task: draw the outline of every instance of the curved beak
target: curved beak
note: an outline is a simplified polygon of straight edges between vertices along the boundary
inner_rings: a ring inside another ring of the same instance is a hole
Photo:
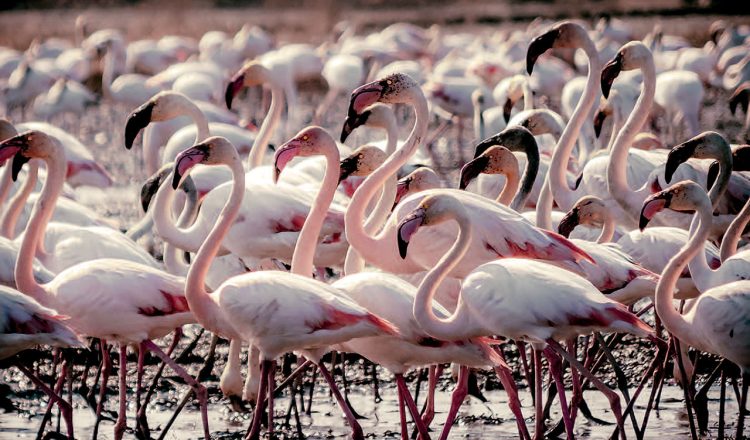
[[[526,59],[527,72],[531,76],[535,64],[539,56],[551,48],[552,48],[559,35],[559,29],[553,29],[534,39],[530,44],[527,50]]]
[[[300,145],[298,139],[291,139],[279,147],[274,154],[274,172],[273,177],[274,183],[277,183],[279,176],[288,163],[298,155]]]
[[[465,164],[462,168],[460,174],[459,189],[464,190],[468,185],[474,179],[485,170],[489,162],[489,157],[485,156],[479,156]]]
[[[707,174],[707,183],[706,188],[712,188],[714,183],[715,183],[719,173],[720,169],[720,163],[717,161],[713,161],[710,165]]]
[[[147,126],[151,121],[151,117],[154,104],[151,100],[136,108],[129,116],[125,128],[125,146],[127,149],[131,149],[134,141],[139,132]]]
[[[643,230],[654,216],[659,212],[669,207],[669,203],[671,200],[672,194],[668,189],[651,195],[645,200],[640,214],[639,223],[639,229]]]
[[[225,93],[225,101],[227,108],[231,110],[232,103],[235,95],[243,88],[244,82],[244,73],[239,73],[232,78],[227,86]]]
[[[30,158],[24,155],[20,151],[13,157],[12,166],[12,179],[14,182],[17,181],[18,176],[20,172],[23,167],[23,165],[29,162]]]
[[[512,110],[515,104],[515,102],[509,98],[508,99],[507,98],[503,107],[503,116],[506,123],[510,120]]]
[[[733,151],[732,157],[733,170],[738,171],[750,171],[750,145],[742,145]]]
[[[396,207],[398,204],[409,191],[410,185],[413,179],[413,178],[408,176],[401,179],[397,182],[396,191],[394,202],[392,209]]]
[[[339,183],[347,178],[357,171],[358,167],[358,152],[345,158],[340,161],[340,168]]]
[[[665,165],[665,179],[667,183],[671,182],[673,176],[680,164],[685,162],[693,156],[698,143],[695,139],[691,139],[672,148],[668,154],[668,158]]]
[[[607,117],[607,115],[604,111],[600,110],[595,115],[593,123],[595,132],[595,136],[598,138],[600,137],[601,131],[603,124]]]
[[[742,107],[743,110],[746,114],[748,111],[748,106],[750,99],[750,89],[744,87],[740,87],[733,93],[729,100],[729,107],[732,115],[735,115],[738,105]]]
[[[409,243],[412,236],[418,231],[419,227],[423,225],[426,217],[426,212],[424,208],[420,207],[413,211],[400,222],[397,229],[397,236],[399,252],[402,259],[406,258]]]
[[[474,157],[475,159],[481,156],[485,151],[491,147],[496,145],[500,145],[498,138],[497,140],[498,135],[494,135],[478,143],[475,147]]]
[[[349,105],[348,112],[349,117],[355,116],[363,112],[366,108],[375,103],[381,98],[385,90],[380,81],[375,81],[359,87],[352,92]]]
[[[579,210],[576,206],[572,210],[565,214],[563,218],[560,221],[558,227],[558,233],[568,239],[572,232],[579,223]]]
[[[183,176],[193,167],[204,160],[207,155],[207,146],[202,143],[194,146],[178,154],[175,161],[172,184],[173,190],[178,188]]]
[[[146,180],[141,188],[140,195],[141,206],[144,212],[147,212],[154,195],[155,195],[162,183],[169,175],[174,167],[174,163],[168,163]]]
[[[605,65],[601,73],[601,87],[604,98],[608,98],[612,85],[614,81],[619,75],[621,71],[622,67],[622,54],[618,53],[616,57]]]

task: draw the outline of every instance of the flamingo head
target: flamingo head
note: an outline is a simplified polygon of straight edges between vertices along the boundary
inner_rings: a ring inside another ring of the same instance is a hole
[[[169,177],[173,170],[174,162],[165,164],[155,173],[146,180],[141,188],[140,195],[141,206],[144,212],[148,211],[151,202],[154,196],[165,180]],[[186,176],[183,180],[180,186],[187,194],[195,194],[197,197],[197,191],[191,176]]]
[[[667,161],[665,165],[665,179],[667,183],[671,182],[673,176],[679,166],[691,158],[704,159],[715,159],[719,161],[720,165],[725,165],[728,169],[732,169],[732,152],[729,144],[721,134],[711,131],[707,131],[696,136],[672,148],[668,155]]]
[[[533,134],[526,128],[522,126],[512,126],[505,129],[497,134],[482,141],[475,147],[475,158],[480,156],[491,147],[498,145],[505,147],[509,150],[523,152],[532,155],[536,152],[538,157],[538,147]]]
[[[446,194],[434,194],[424,198],[417,207],[401,220],[397,229],[397,239],[400,256],[405,259],[411,238],[416,234],[420,227],[440,224],[453,218],[458,218],[458,216],[466,217],[465,209],[459,200],[453,196]]]
[[[363,125],[371,127],[386,129],[392,127],[396,127],[396,121],[394,113],[389,106],[381,103],[377,103],[365,109],[361,114],[348,115],[343,126],[340,140],[342,144],[355,129]]]
[[[239,155],[233,144],[225,138],[218,136],[213,136],[183,151],[176,156],[174,166],[172,185],[173,189],[177,189],[183,179],[195,165],[199,164],[212,165],[229,164],[240,161]]]
[[[232,103],[235,96],[245,87],[259,86],[265,84],[271,78],[270,71],[258,61],[250,61],[241,68],[232,78],[227,86],[225,93],[225,100],[227,108],[231,109]]]
[[[33,158],[38,158],[43,159],[53,157],[57,157],[64,154],[61,147],[55,139],[40,131],[31,130],[16,135],[0,142],[0,163],[4,162],[8,159],[13,158],[12,167],[12,180],[16,180],[24,164]]]
[[[558,233],[567,239],[578,224],[600,225],[603,223],[608,213],[605,203],[600,198],[593,196],[584,196],[574,204],[570,211],[568,211],[558,224]]]
[[[387,158],[386,153],[378,147],[370,145],[366,145],[357,149],[350,155],[340,161],[340,170],[339,183],[350,176],[368,176],[384,163]]]
[[[503,108],[503,116],[506,123],[510,120],[512,109],[519,100],[523,98],[523,85],[527,78],[522,75],[514,75],[510,80],[507,91],[507,96]]]
[[[135,138],[141,130],[145,128],[152,122],[159,122],[169,120],[187,114],[188,109],[196,106],[188,97],[178,92],[172,91],[163,91],[156,94],[143,104],[131,112],[127,120],[125,130],[125,145],[127,149],[131,149]]]
[[[739,86],[734,92],[730,98],[729,103],[729,107],[732,115],[734,115],[738,106],[741,106],[743,111],[747,114],[750,101],[750,81],[746,81]]]
[[[274,182],[277,182],[280,174],[292,159],[296,157],[306,157],[316,155],[325,154],[329,151],[335,151],[337,155],[339,153],[334,140],[326,130],[318,126],[311,126],[303,129],[294,137],[283,144],[275,151],[274,160]]]
[[[569,21],[564,21],[555,25],[545,33],[535,38],[530,44],[527,50],[526,59],[527,71],[530,76],[533,72],[533,68],[539,56],[540,56],[548,50],[554,48],[578,48],[582,46],[583,42],[590,39],[586,30],[579,24]]]
[[[343,143],[355,129],[361,126],[366,124],[371,114],[371,110],[366,110],[359,114],[351,114],[351,113],[347,116],[343,125],[340,140]]]
[[[416,90],[422,91],[417,82],[407,74],[403,73],[394,73],[376,81],[361,86],[355,89],[351,94],[348,112],[349,117],[360,114],[368,107],[377,102],[387,103],[385,104],[404,103],[411,101],[412,93]]]
[[[524,119],[520,120],[518,125],[525,128],[534,136],[538,136],[544,134],[551,134],[556,137],[558,137],[562,131],[562,126],[555,113],[548,109],[534,109],[523,113],[526,115]]]
[[[622,71],[626,71],[644,67],[646,63],[652,61],[653,57],[652,53],[648,47],[639,41],[632,41],[622,46],[614,58],[605,65],[601,73],[601,86],[604,97],[608,97],[611,88],[614,81]]]
[[[732,166],[734,171],[750,171],[750,145],[739,145],[732,153]],[[720,165],[719,161],[713,161],[709,167],[707,174],[707,182],[706,187],[711,188],[719,175],[720,169]]]
[[[663,190],[653,194],[644,201],[640,216],[639,227],[642,230],[646,227],[650,220],[659,212],[665,209],[670,209],[674,211],[688,213],[696,210],[697,207],[704,205],[706,209],[711,210],[711,204],[705,191],[700,185],[692,181],[685,180],[677,183]]]
[[[612,109],[610,105],[608,100],[603,99],[594,117],[593,124],[596,138],[599,138],[601,134],[601,130],[605,121],[612,113]]]
[[[440,188],[441,184],[439,176],[429,167],[425,166],[421,166],[409,174],[400,179],[397,183],[396,196],[394,202],[394,207],[405,197],[409,194],[412,194],[424,191],[429,189]]]
[[[502,174],[510,177],[511,175],[517,178],[518,172],[518,161],[514,154],[507,148],[499,145],[494,145],[486,150],[479,156],[470,161],[463,166],[460,173],[460,179],[459,188],[463,190],[473,180],[480,174]]]

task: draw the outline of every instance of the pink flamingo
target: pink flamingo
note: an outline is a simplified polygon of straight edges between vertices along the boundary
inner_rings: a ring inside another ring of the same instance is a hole
[[[701,250],[710,232],[713,211],[711,203],[704,190],[696,183],[684,181],[652,195],[644,202],[640,218],[640,227],[644,228],[657,212],[667,208],[680,211],[695,210],[699,223],[687,244],[670,260],[657,287],[655,302],[656,311],[667,330],[683,342],[700,350],[719,355],[732,362],[740,368],[743,378],[736,438],[743,438],[744,409],[746,405],[748,386],[750,382],[750,325],[747,318],[750,313],[750,281],[736,281],[709,289],[701,294],[687,313],[683,316],[674,308],[673,303],[675,282],[684,268]]]
[[[623,437],[624,433],[618,396],[558,344],[557,340],[572,338],[594,331],[611,331],[632,333],[636,335],[653,337],[652,329],[632,314],[622,305],[605,297],[586,279],[541,261],[510,258],[501,259],[481,265],[465,277],[456,311],[448,319],[435,316],[430,305],[435,291],[442,280],[469,250],[474,224],[470,211],[466,209],[460,200],[448,194],[436,194],[422,200],[418,206],[399,222],[397,240],[401,255],[406,256],[413,236],[425,226],[432,226],[453,220],[458,224],[459,233],[452,247],[430,271],[419,286],[413,309],[415,319],[428,334],[439,339],[451,339],[493,335],[500,335],[517,340],[530,342],[535,348],[535,366],[539,377],[539,352],[544,349],[558,388],[566,430],[570,438],[574,437],[572,424],[567,408],[558,360],[553,354],[557,352],[577,370],[589,379],[609,400]],[[537,405],[536,436],[541,435],[541,381],[537,381]]]
[[[296,156],[319,154],[320,149],[330,149],[324,182],[300,234],[292,261],[292,273],[278,272],[254,272],[230,278],[210,294],[205,291],[204,282],[207,271],[224,238],[239,212],[245,192],[245,173],[236,149],[225,138],[213,137],[181,153],[176,160],[173,187],[177,187],[182,177],[198,163],[230,166],[233,177],[231,192],[214,226],[201,247],[187,275],[186,297],[198,321],[210,331],[237,339],[251,341],[260,350],[261,374],[257,404],[248,438],[257,438],[267,393],[269,408],[269,430],[273,430],[273,376],[276,356],[296,349],[315,362],[332,389],[347,418],[355,438],[363,438],[361,428],[343,399],[328,371],[319,359],[331,345],[354,338],[398,333],[392,325],[357,305],[334,288],[309,278],[313,267],[314,245],[324,220],[325,213],[334,195],[339,173],[336,145],[320,127],[312,127],[304,130],[277,150],[274,167],[279,170]]]
[[[200,401],[205,438],[209,439],[206,402],[207,398],[206,389],[150,340],[162,337],[185,324],[196,322],[185,299],[183,280],[151,267],[124,260],[112,259],[99,259],[73,266],[59,273],[49,283],[39,284],[33,276],[33,258],[62,188],[65,175],[65,161],[56,160],[62,155],[62,148],[57,141],[41,132],[27,131],[0,143],[0,161],[14,156],[15,167],[32,158],[42,159],[46,163],[48,174],[40,196],[35,205],[34,213],[26,228],[15,269],[15,277],[19,290],[42,304],[70,317],[68,325],[79,334],[102,339],[104,366],[110,366],[106,340],[118,341],[120,345],[120,404],[114,438],[121,439],[126,425],[127,383],[126,350],[128,344],[138,344],[143,351],[150,351],[157,355],[195,389]],[[109,368],[105,368],[97,411],[100,415]]]

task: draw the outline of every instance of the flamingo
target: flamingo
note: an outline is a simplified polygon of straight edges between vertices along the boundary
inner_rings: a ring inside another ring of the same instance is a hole
[[[750,81],[746,81],[738,86],[730,98],[729,103],[730,109],[732,114],[735,115],[738,105],[745,113],[745,120],[743,126],[743,141],[750,141],[750,111],[748,111],[748,105],[750,102]]]
[[[478,264],[500,257],[515,255],[523,255],[536,258],[577,261],[588,257],[580,250],[555,234],[535,228],[514,211],[479,196],[457,190],[437,189],[410,196],[399,204],[381,232],[374,237],[363,230],[364,210],[386,179],[405,163],[417,147],[426,130],[427,104],[419,86],[405,74],[396,74],[362,86],[353,91],[349,110],[349,118],[353,118],[375,102],[392,103],[407,103],[416,108],[416,122],[408,139],[386,162],[368,177],[357,190],[345,214],[347,240],[369,262],[392,273],[409,273],[418,272],[434,266],[438,252],[447,248],[455,233],[455,229],[448,228],[437,234],[427,234],[417,238],[414,255],[404,261],[397,261],[390,237],[396,234],[395,224],[426,195],[438,192],[453,192],[472,208],[477,228],[483,232],[475,234],[472,251],[454,270],[456,275],[466,274]]]
[[[33,299],[11,288],[3,286],[0,289],[0,360],[5,360],[24,350],[40,345],[48,345],[56,347],[83,347],[82,343],[76,334],[64,324],[65,317],[58,315],[55,311],[41,305]],[[72,413],[72,406],[46,385],[27,367],[20,362],[15,362],[16,367],[48,396],[51,402],[55,402],[59,406],[67,427],[68,438],[74,438]]]
[[[33,277],[33,258],[61,190],[65,174],[65,162],[58,159],[64,153],[58,142],[41,132],[29,131],[0,142],[0,161],[16,156],[14,161],[38,158],[44,161],[49,172],[40,197],[36,202],[32,217],[26,227],[15,270],[16,282],[19,290],[42,304],[70,317],[67,324],[79,334],[102,339],[103,348],[107,339],[120,343],[120,404],[114,438],[121,439],[126,425],[126,350],[128,344],[139,344],[141,349],[156,354],[195,389],[200,401],[205,438],[209,438],[206,403],[206,390],[150,340],[162,337],[178,327],[195,321],[184,295],[184,281],[154,268],[125,260],[99,259],[73,266],[57,274],[49,283],[41,284]],[[101,413],[105,388],[104,384],[101,388],[97,415]],[[104,363],[109,365],[108,350],[103,349]],[[107,382],[109,369],[105,369],[103,384]]]
[[[664,270],[656,291],[655,304],[656,311],[667,330],[684,343],[704,351],[722,356],[740,368],[743,378],[736,437],[743,438],[744,409],[747,401],[747,392],[750,381],[750,326],[746,320],[750,310],[750,281],[736,281],[709,289],[702,293],[685,315],[681,315],[672,305],[675,282],[686,265],[699,252],[709,235],[713,209],[710,200],[702,188],[693,182],[683,181],[653,195],[644,201],[640,219],[640,228],[645,227],[656,212],[665,209],[682,210],[696,210],[698,225],[687,244],[671,258]]]
[[[336,152],[327,156],[328,164],[324,183],[303,229],[294,254],[291,273],[281,272],[272,274],[256,272],[230,278],[209,295],[204,288],[205,273],[239,212],[244,193],[244,171],[236,150],[228,140],[218,137],[212,137],[178,155],[175,166],[173,187],[198,163],[213,165],[224,164],[231,168],[233,177],[232,191],[217,221],[201,247],[188,273],[186,291],[187,300],[200,323],[213,332],[252,342],[260,350],[261,372],[257,404],[248,438],[257,438],[267,391],[269,395],[269,430],[273,430],[272,383],[275,358],[288,351],[297,350],[316,363],[331,387],[347,417],[355,438],[362,438],[361,428],[341,396],[329,373],[320,361],[328,346],[354,338],[398,333],[392,324],[368,312],[330,286],[310,278],[314,254],[314,243],[322,225],[327,206],[332,200],[338,178],[338,161],[334,158],[338,152],[335,143],[320,127],[312,127],[304,130],[277,150],[275,163],[279,171],[293,156],[315,154],[322,147]]]
[[[573,357],[560,347],[556,340],[574,337],[594,331],[618,331],[653,337],[653,330],[633,315],[622,305],[603,296],[590,282],[579,276],[541,261],[510,258],[501,259],[480,265],[463,279],[458,308],[450,317],[440,318],[435,315],[430,305],[436,288],[469,249],[474,222],[461,201],[450,194],[435,194],[421,200],[420,204],[399,222],[397,240],[401,257],[408,255],[411,239],[419,229],[453,220],[459,224],[459,233],[452,247],[429,272],[418,288],[413,308],[414,317],[425,332],[438,339],[451,339],[492,335],[500,335],[517,340],[530,342],[536,350],[536,359],[540,350],[545,350],[560,393],[566,429],[569,437],[573,437],[571,420],[568,416],[560,374],[553,353],[557,352],[607,396],[621,429],[622,421],[618,396],[594,376]],[[537,398],[536,436],[541,434],[541,399]],[[503,286],[501,294],[496,286]]]

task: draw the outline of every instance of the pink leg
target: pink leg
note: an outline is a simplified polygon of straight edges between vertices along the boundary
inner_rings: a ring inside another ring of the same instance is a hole
[[[276,362],[272,361],[267,373],[268,375],[267,385],[268,393],[268,430],[269,438],[273,438],[273,434],[274,426],[273,422],[274,414],[274,398],[275,376],[275,372]]]
[[[120,344],[119,367],[119,405],[118,416],[114,430],[114,438],[117,440],[121,440],[126,427],[127,386],[126,377],[127,379],[127,345],[122,343]]]
[[[520,400],[518,396],[518,392],[511,372],[508,366],[505,363],[504,365],[496,366],[495,371],[508,396],[508,404],[515,417],[519,432],[519,436],[523,439],[529,440],[530,437],[521,408]]]
[[[737,425],[736,439],[741,439],[744,434],[744,419],[747,403],[748,386],[750,385],[750,374],[744,371],[742,379],[743,380],[741,396],[739,404],[739,415]]]
[[[429,367],[428,392],[427,399],[425,403],[425,408],[422,416],[422,420],[425,425],[429,427],[430,424],[434,418],[435,414],[434,406],[435,392],[438,379],[442,370],[442,365],[433,365]]]
[[[196,379],[191,376],[180,366],[166,354],[155,344],[149,340],[144,340],[142,343],[148,350],[152,352],[164,362],[188,384],[194,389],[200,405],[205,439],[210,440],[210,433],[208,425],[207,404],[207,391],[205,387],[199,383]]]
[[[452,395],[451,406],[440,437],[441,440],[447,439],[450,431],[457,415],[458,410],[463,402],[468,393],[468,374],[469,372],[467,367],[461,366],[459,369],[459,374],[456,387]]]
[[[96,420],[93,431],[93,437],[95,440],[98,436],[98,427],[101,420],[101,414],[103,407],[108,380],[111,373],[111,360],[109,354],[109,349],[105,340],[100,340],[100,345],[102,356],[102,377],[99,392],[99,402],[97,403]]]
[[[408,430],[406,417],[405,410],[405,405],[402,390],[398,386],[397,391],[399,407],[399,411],[401,426],[401,436],[402,440],[409,440]]]
[[[619,396],[605,385],[595,376],[579,362],[560,346],[556,341],[548,340],[549,347],[555,352],[556,352],[570,363],[571,368],[575,368],[593,384],[599,391],[603,393],[610,403],[612,411],[616,418],[618,427],[620,431],[621,438],[625,439],[625,432],[623,424],[622,413],[619,398]]]
[[[552,351],[545,349],[544,352],[549,364],[550,373],[554,380],[558,391],[562,415],[568,437],[570,439],[574,439],[574,434],[572,422],[567,404],[560,360]]]
[[[258,395],[257,399],[258,399],[250,428],[246,436],[246,439],[253,440],[257,440],[259,437],[261,426],[261,421],[265,405],[265,401],[268,393],[268,372],[273,361],[269,361],[263,360],[261,366],[261,372]]]
[[[56,393],[51,389],[30,370],[25,366],[19,363],[15,366],[25,375],[43,392],[49,397],[50,401],[56,403],[60,409],[67,426],[68,438],[73,439],[74,437],[73,423],[72,416],[72,409],[69,403],[65,401]]]
[[[356,440],[363,440],[364,438],[362,428],[346,402],[345,401],[329,372],[322,362],[317,364],[319,370],[331,389],[333,394],[342,410],[344,413],[352,431],[352,438]]]
[[[403,375],[399,374],[395,375],[397,386],[401,391],[402,396],[409,410],[422,440],[428,440],[430,437],[427,429],[420,416],[419,412],[404,380]]]
[[[306,360],[301,364],[284,379],[279,385],[274,388],[274,394],[281,392],[283,389],[293,381],[301,374],[311,365],[314,363],[310,360]]]
[[[574,427],[577,414],[578,404],[583,395],[583,391],[579,375],[576,369],[572,368],[571,367],[572,390],[570,413],[571,422]],[[577,353],[576,338],[570,338],[566,343],[568,350],[572,356],[577,357]]]
[[[534,366],[535,400],[535,433],[534,438],[535,440],[543,438],[545,426],[544,422],[542,398],[542,382],[541,380],[542,374],[541,353],[537,349],[533,349]]]
[[[515,341],[522,362],[522,366],[524,374],[524,377],[527,383],[527,385],[532,397],[532,400],[535,400],[535,395],[534,390],[535,390],[533,377],[530,368],[527,358],[526,345],[523,341]]]
[[[140,415],[142,384],[145,355],[146,350],[139,344],[138,351],[137,378],[136,385],[136,430],[141,431],[144,427],[141,423]]]

